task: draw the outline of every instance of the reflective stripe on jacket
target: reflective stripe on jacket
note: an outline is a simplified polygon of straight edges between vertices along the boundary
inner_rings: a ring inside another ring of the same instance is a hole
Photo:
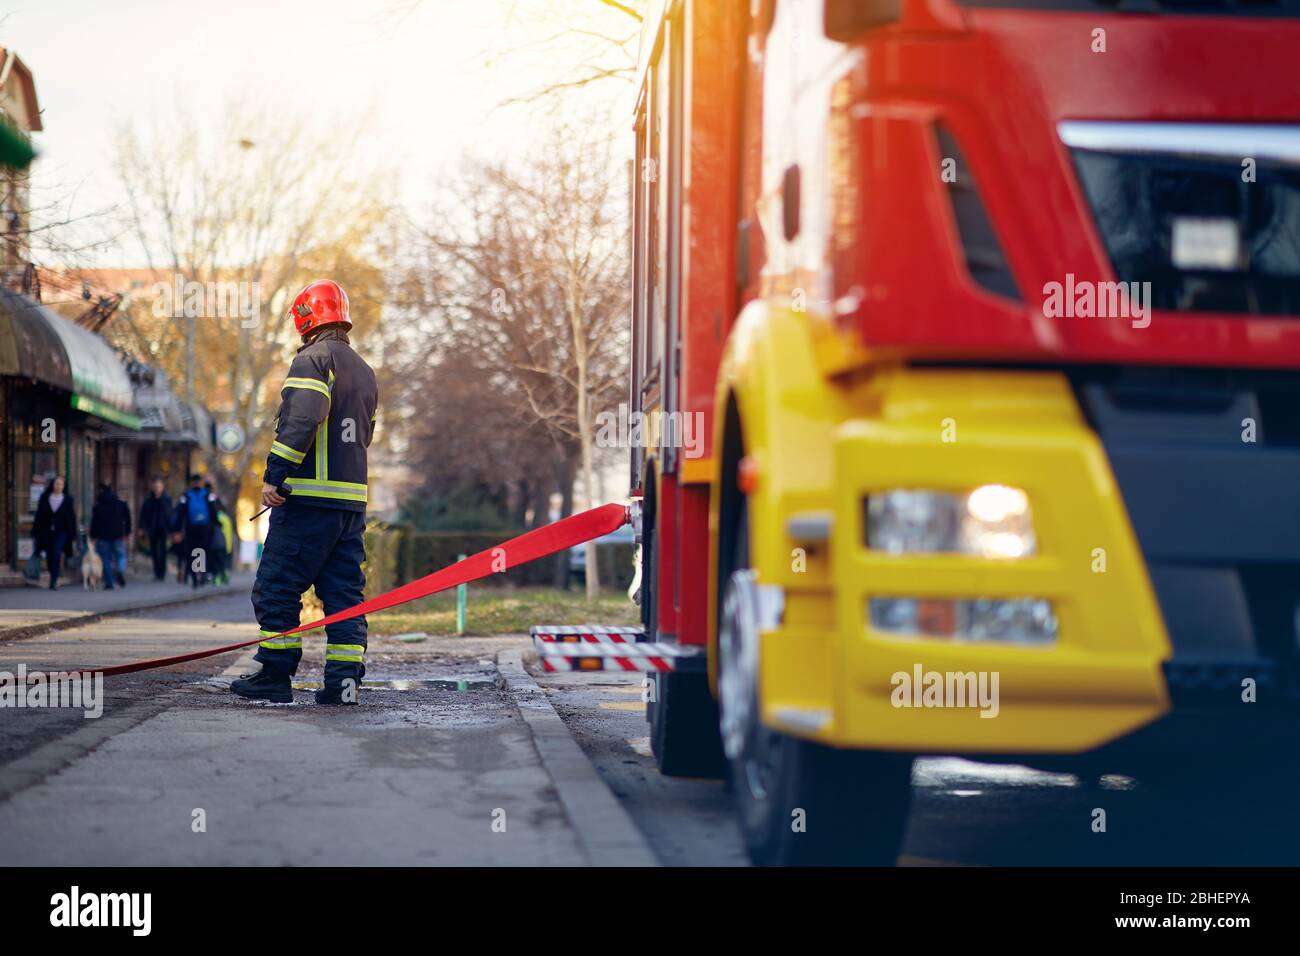
[[[367,509],[367,449],[373,437],[377,412],[378,390],[373,370],[350,347],[345,330],[327,326],[297,353],[283,385],[275,435],[262,480],[271,485],[285,484],[293,491],[289,502],[360,511]]]

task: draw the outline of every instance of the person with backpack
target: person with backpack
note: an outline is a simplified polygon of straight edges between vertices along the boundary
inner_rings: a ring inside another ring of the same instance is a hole
[[[211,551],[214,520],[209,492],[203,486],[201,474],[190,475],[190,487],[182,497],[177,511],[179,522],[177,530],[182,536],[182,558],[186,562],[187,576],[195,589],[207,584],[209,565],[212,560]]]

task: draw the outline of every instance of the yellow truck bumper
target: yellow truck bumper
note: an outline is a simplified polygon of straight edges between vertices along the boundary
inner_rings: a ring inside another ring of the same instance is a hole
[[[796,552],[800,543],[787,537],[790,504],[776,494],[751,504],[750,522],[756,540],[779,538],[784,547],[761,546],[760,580],[784,588],[786,609],[779,626],[760,635],[760,688],[766,725],[835,746],[938,753],[1079,753],[1102,745],[1160,717],[1170,706],[1160,666],[1171,650],[1145,566],[1104,451],[1079,412],[1065,377],[1051,372],[898,369],[876,375],[862,397],[869,414],[844,417],[829,425],[829,508],[833,529],[815,582],[779,564],[772,556]],[[892,555],[865,547],[865,500],[889,488],[964,492],[985,484],[1013,485],[1029,493],[1038,545],[1035,555],[1026,559],[999,560],[953,555]],[[867,604],[872,597],[959,598],[1044,598],[1052,601],[1059,625],[1056,643],[1039,647],[895,636],[871,628]],[[995,706],[903,706],[899,688],[919,676],[972,674],[997,690]],[[762,458],[772,471],[801,467],[767,451]],[[797,502],[803,508],[811,498],[804,487]],[[797,485],[777,479],[768,489]]]

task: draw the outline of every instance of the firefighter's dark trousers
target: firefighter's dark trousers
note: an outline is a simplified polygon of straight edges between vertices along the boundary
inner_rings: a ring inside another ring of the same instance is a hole
[[[268,535],[252,592],[252,602],[264,639],[254,658],[270,669],[293,676],[301,659],[303,633],[277,638],[272,636],[299,625],[302,594],[312,585],[328,616],[362,602],[365,578],[363,574],[365,513],[289,503],[272,509]],[[327,642],[324,681],[327,686],[341,686],[349,678],[359,685],[364,672],[367,627],[364,615],[326,627]]]

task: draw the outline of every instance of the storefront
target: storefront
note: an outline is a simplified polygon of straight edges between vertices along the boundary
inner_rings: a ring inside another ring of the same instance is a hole
[[[32,525],[36,503],[47,482],[56,474],[64,476],[81,524],[86,525],[97,482],[107,479],[100,448],[109,429],[139,430],[130,378],[114,350],[97,335],[18,294],[0,288],[0,422],[0,520],[4,538],[0,543],[0,566],[18,567],[32,552]]]

